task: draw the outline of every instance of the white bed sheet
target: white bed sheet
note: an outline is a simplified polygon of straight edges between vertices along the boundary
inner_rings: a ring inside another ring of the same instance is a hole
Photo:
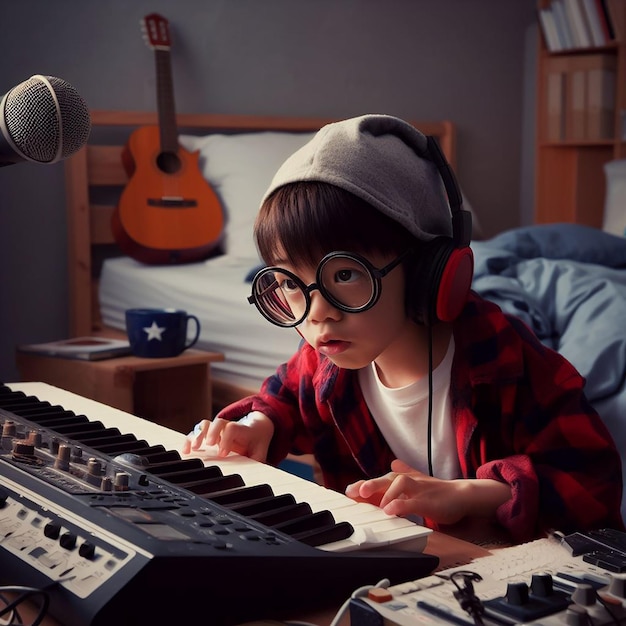
[[[255,389],[296,351],[301,336],[293,329],[281,329],[267,322],[247,300],[251,284],[244,281],[253,264],[250,259],[243,259],[225,255],[204,262],[174,266],[148,266],[123,256],[105,261],[101,276],[99,296],[104,325],[125,330],[124,311],[133,307],[177,307],[197,316],[201,325],[201,333],[196,348],[224,353],[225,361],[212,363],[211,370],[215,379]]]

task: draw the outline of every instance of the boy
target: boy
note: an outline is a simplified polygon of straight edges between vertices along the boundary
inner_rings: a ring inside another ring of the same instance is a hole
[[[272,324],[296,329],[304,339],[296,354],[264,383],[259,393],[227,407],[213,421],[203,420],[185,443],[184,452],[192,452],[204,444],[217,445],[221,456],[234,452],[276,465],[289,453],[313,453],[327,486],[358,500],[376,503],[388,514],[418,516],[430,527],[488,519],[501,525],[515,543],[533,539],[554,528],[565,532],[603,526],[624,528],[619,512],[622,480],[620,458],[606,428],[583,394],[584,380],[563,357],[543,346],[526,326],[470,291],[473,263],[469,246],[471,223],[451,171],[436,144],[407,123],[392,116],[368,115],[326,126],[281,166],[264,198],[255,226],[255,240],[267,267],[254,278],[250,300]]]

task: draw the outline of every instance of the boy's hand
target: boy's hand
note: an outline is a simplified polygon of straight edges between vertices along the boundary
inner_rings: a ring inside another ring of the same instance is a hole
[[[441,524],[454,524],[466,516],[493,516],[497,508],[511,497],[510,487],[506,484],[491,480],[465,479],[445,480],[432,477],[416,470],[399,460],[394,460],[391,466],[392,471],[384,476],[373,479],[359,481],[348,486],[345,493],[349,497],[358,501],[364,501],[380,506],[388,515],[405,516],[412,514],[430,519]]]
[[[217,446],[219,457],[225,457],[231,452],[245,456],[264,463],[274,430],[274,426],[271,420],[265,415],[259,412],[252,412],[238,421],[231,421],[218,418],[212,420],[203,420],[197,425],[193,432],[188,435],[183,445],[182,452],[188,454],[198,450],[204,445]]]

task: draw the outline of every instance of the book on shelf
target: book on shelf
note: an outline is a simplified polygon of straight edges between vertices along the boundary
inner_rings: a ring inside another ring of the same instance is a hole
[[[601,21],[601,19],[596,0],[582,0],[583,9],[588,26],[593,46],[598,47],[604,46],[608,43],[609,39],[605,34]]]
[[[564,0],[565,14],[572,31],[575,47],[580,48],[587,48],[592,46],[593,44],[582,5],[581,0]]]
[[[86,336],[42,343],[22,345],[18,346],[18,351],[40,355],[91,361],[107,359],[131,354],[130,346],[127,340],[102,337]]]
[[[605,46],[620,37],[617,26],[620,22],[624,8],[620,4],[625,0],[553,0],[538,11],[541,30],[547,49],[551,52],[556,52]]]
[[[565,73],[560,71],[549,71],[547,78],[547,87],[546,91],[547,95],[546,137],[548,141],[555,142],[563,141],[565,138],[565,115],[566,77]]]
[[[551,142],[568,141],[598,141],[612,138],[615,130],[615,122],[616,56],[611,54],[596,53],[583,55],[550,57],[546,62],[545,91],[546,124],[545,133],[546,140]]]

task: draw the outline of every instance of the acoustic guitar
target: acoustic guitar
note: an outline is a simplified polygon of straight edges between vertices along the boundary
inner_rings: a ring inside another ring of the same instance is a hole
[[[191,153],[179,145],[176,123],[170,55],[171,50],[168,20],[154,12],[143,19],[147,45],[154,50],[156,62],[158,115],[159,126],[142,126],[131,134],[122,154],[122,158],[129,180],[112,215],[112,231],[117,244],[125,254],[147,264],[171,264],[198,261],[213,255],[219,250],[224,228],[224,213],[220,200],[200,171],[198,152]]]

